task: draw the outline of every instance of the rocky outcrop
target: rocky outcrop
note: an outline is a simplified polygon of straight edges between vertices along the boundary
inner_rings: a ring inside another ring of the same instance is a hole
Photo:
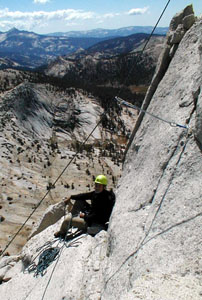
[[[19,85],[8,93],[4,98],[3,103],[2,110],[11,110],[17,119],[19,125],[25,129],[30,135],[30,133],[37,138],[42,137],[47,139],[52,137],[53,130],[58,130],[71,134],[74,130],[74,135],[79,136],[83,136],[88,135],[91,128],[93,127],[102,111],[100,107],[88,99],[84,99],[78,91],[78,93],[73,89],[71,89],[61,95],[61,93],[50,93],[44,85],[37,85],[26,82]],[[97,130],[97,139],[101,138],[101,136]]]
[[[194,23],[196,19],[195,14],[194,16],[193,6],[189,5],[181,12],[176,14],[171,21],[170,24],[164,48],[161,54],[157,65],[156,70],[142,105],[142,110],[146,110],[160,82],[165,74],[172,59],[175,53],[178,48],[180,42],[185,34],[191,27]],[[144,112],[140,112],[138,119],[131,135],[130,140],[127,146],[126,153],[131,144],[132,141],[141,123],[144,116]]]
[[[59,203],[49,206],[45,212],[43,216],[39,221],[38,224],[35,225],[29,237],[29,239],[38,234],[42,231],[44,230],[51,225],[56,223],[59,220],[65,215],[65,207],[63,202],[59,202]]]
[[[165,74],[159,84],[151,100],[147,111],[158,116],[163,119],[187,126],[189,128],[174,127],[149,115],[145,115],[137,130],[126,157],[123,174],[118,184],[116,192],[117,200],[110,221],[108,233],[103,231],[94,237],[83,235],[79,238],[65,244],[52,240],[54,231],[60,226],[62,219],[39,234],[30,239],[21,253],[21,260],[4,276],[13,278],[0,287],[1,297],[6,300],[11,300],[14,294],[16,300],[28,299],[37,300],[43,298],[58,300],[62,299],[103,300],[132,300],[137,299],[158,300],[162,299],[189,300],[200,300],[202,293],[201,283],[202,275],[202,265],[201,226],[202,214],[201,199],[202,183],[201,179],[202,167],[201,161],[202,155],[200,143],[201,137],[201,90],[202,84],[201,53],[202,20],[198,20],[185,34]],[[33,273],[19,272],[19,269],[24,270],[27,261],[32,261],[39,254],[40,248],[47,240],[54,243],[50,245],[62,247],[58,261],[49,266],[44,276],[33,277]]]
[[[127,154],[124,171],[117,190],[117,201],[111,221],[108,251],[109,263],[105,279],[105,288],[102,299],[164,299],[163,288],[159,288],[160,284],[169,285],[168,299],[183,299],[185,292],[187,299],[200,299],[201,291],[201,256],[202,252],[200,226],[202,218],[201,199],[201,192],[202,184],[201,180],[202,164],[201,148],[196,141],[194,130],[200,137],[201,126],[200,122],[201,114],[199,109],[201,98],[199,92],[202,86],[201,61],[201,44],[202,22],[198,21],[185,35],[174,56],[165,75],[159,84],[153,96],[147,111],[167,120],[173,120],[180,124],[189,126],[188,130],[173,127],[146,114],[137,131]],[[180,285],[177,291],[176,282]]]

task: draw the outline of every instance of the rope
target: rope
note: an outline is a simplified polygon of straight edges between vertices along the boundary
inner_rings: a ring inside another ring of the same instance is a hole
[[[189,129],[189,127],[185,125],[182,125],[178,123],[171,121],[169,121],[153,114],[148,112],[145,110],[138,107],[137,106],[127,102],[127,101],[124,100],[119,97],[115,97],[115,100],[119,103],[131,108],[135,109],[151,116],[163,122],[167,123],[171,126],[174,127],[178,127],[183,128],[187,130]]]
[[[50,192],[51,189],[49,189],[42,198],[31,213],[24,222],[16,233],[3,250],[0,255],[0,257],[3,256],[3,255],[8,248],[16,237],[32,216],[34,213],[38,208]],[[73,156],[65,167],[60,174],[56,179],[52,185],[52,187],[54,187],[58,181],[67,169],[69,166],[73,161],[75,159],[79,152],[79,150],[77,150],[77,151]],[[82,146],[86,145],[85,144],[96,129],[101,122],[103,118],[107,112],[107,111],[104,113],[103,113],[100,119],[97,123],[96,125],[87,137],[83,142],[81,145]]]
[[[145,45],[142,50],[141,53],[142,54],[143,53],[153,34],[161,19],[169,4],[171,0],[169,0],[163,10],[159,18],[152,31],[146,43],[145,44]]]
[[[40,256],[41,258],[43,257],[43,253],[47,253],[50,259],[50,257],[48,253],[49,249],[59,249],[58,247],[59,243],[58,244],[55,248],[53,246],[53,244],[57,241],[55,240],[52,241],[49,241],[47,242],[42,246],[36,249],[36,253],[37,252],[39,253],[34,257],[32,261],[29,265],[25,271],[29,271],[27,272],[30,273],[34,271],[37,271],[37,266],[35,262],[37,258],[38,257],[39,257],[39,261],[40,261]],[[36,273],[35,274],[36,277],[40,272]],[[42,263],[41,261],[40,265]],[[43,276],[42,273],[41,276]],[[45,260],[45,255],[44,258]],[[40,267],[38,270],[39,271]],[[39,266],[39,262],[38,263]]]
[[[62,253],[64,246],[67,248],[72,246],[73,247],[77,247],[78,245],[77,241],[81,238],[80,236],[77,240],[70,241],[67,246],[66,243],[66,237],[68,236],[68,232],[71,226],[72,222],[72,217],[69,223],[66,234],[62,247],[58,247],[58,246],[62,239],[60,238],[59,237],[59,242],[56,247],[53,247],[53,244],[58,240],[49,241],[47,242],[42,246],[36,249],[36,252],[39,252],[32,261],[32,263],[28,266],[27,270],[29,274],[30,273],[34,272],[34,277],[38,277],[38,275],[44,276],[47,272],[47,268],[49,267],[52,262],[56,261],[55,265],[52,271],[44,291],[43,293],[42,300],[44,299],[48,286],[49,285],[57,265],[60,257]],[[36,285],[35,285],[31,291],[28,294],[25,299],[31,294],[34,289]],[[37,265],[35,261],[39,256],[38,263]],[[64,212],[64,218],[65,216],[66,212],[65,214]]]
[[[41,300],[43,300],[45,296],[48,287],[52,278],[54,272],[58,263],[64,247],[65,245],[65,239],[64,243],[61,248],[56,247],[56,248],[51,247],[47,249],[41,254],[39,258],[39,262],[38,266],[34,265],[31,265],[29,270],[31,271],[35,270],[35,276],[38,276],[38,274],[44,275],[45,270],[55,259],[56,262],[46,286]],[[172,126],[176,126],[188,129],[187,127],[176,123],[165,120],[159,117],[149,113],[142,109],[138,108],[138,107],[127,102],[117,97],[115,97],[116,100],[127,106],[138,110],[148,114],[153,117],[165,122]],[[25,225],[49,193],[50,188],[39,202],[35,208],[14,236],[1,253],[0,256],[1,257]],[[171,0],[169,0],[166,5],[159,18],[148,39],[139,55],[142,55],[148,44],[157,26],[167,7]],[[79,150],[78,150],[56,179],[52,186],[53,188],[58,181],[79,153]],[[84,146],[85,144],[98,126],[99,125],[109,109],[109,106],[108,109],[105,113],[103,113],[96,125],[81,145]],[[70,247],[75,241],[69,243],[67,247]],[[128,74],[127,79],[132,71],[133,67]],[[119,93],[120,95],[121,90],[120,88]],[[4,116],[7,112],[2,115]],[[68,229],[66,235],[67,237]],[[70,228],[70,222],[69,225]]]
[[[58,263],[63,250],[66,245],[66,248],[68,248],[72,246],[73,247],[77,247],[78,245],[77,241],[83,237],[84,236],[86,235],[84,235],[75,240],[74,238],[74,240],[69,242],[67,246],[65,240],[64,241],[63,245],[60,250],[60,252],[56,260],[55,266],[54,267],[52,271],[46,286],[43,294],[41,300],[45,299],[44,298],[49,285],[52,278],[55,270]]]
[[[134,251],[125,258],[125,259],[120,265],[107,280],[105,283],[105,289],[109,282],[122,268],[129,260],[133,257],[149,242],[154,238],[173,229],[174,227],[185,223],[188,222],[194,218],[198,217],[198,216],[202,215],[202,212],[201,212],[193,217],[188,219],[189,220],[179,222],[176,224],[171,226],[165,230],[162,231],[162,232],[155,235],[146,240],[150,233],[153,225],[160,211],[167,194],[172,183],[179,164],[181,158],[183,154],[184,153],[188,143],[188,130],[185,134],[186,138],[186,141],[183,147],[183,148],[179,154],[179,157],[176,163],[170,176],[168,184],[163,194],[160,198],[161,198],[158,204],[157,208],[155,212],[148,228],[145,233],[145,235],[142,240]],[[180,145],[180,139],[179,139],[176,146],[169,159],[169,160],[177,153],[179,145]],[[163,172],[158,182],[155,193],[157,193],[161,180],[164,174],[164,172]],[[146,225],[148,218],[148,216],[147,215],[145,222]]]
[[[42,252],[44,253],[42,253],[39,257],[39,260],[37,266],[34,261],[29,267],[28,270],[29,274],[30,273],[34,271],[34,277],[36,277],[40,274],[42,277],[48,271],[46,270],[51,263],[55,260],[56,260],[58,253],[59,255],[60,248],[55,247],[51,247]]]
[[[37,209],[41,204],[45,198],[46,198],[50,191],[50,188],[45,194],[41,200],[39,202],[35,208],[22,225],[13,237],[0,254],[0,257],[3,256],[3,255],[13,241],[22,229],[32,216]],[[139,56],[142,55],[154,32],[158,24],[169,4],[171,0],[169,0],[166,5],[159,18],[146,43],[139,55]],[[85,145],[85,144],[98,126],[101,122],[104,117],[110,108],[109,106],[108,109],[101,115],[100,120],[99,120],[94,128],[87,137],[81,145],[81,146]],[[52,187],[54,187],[63,174],[79,153],[79,149],[66,166],[61,173],[57,178],[53,184]],[[129,76],[134,67],[133,65],[133,67],[128,74],[128,77],[127,76],[126,81],[127,79]],[[120,88],[118,95],[119,93],[120,95],[121,90]]]
[[[61,241],[61,239],[59,239],[59,243],[56,247],[52,247],[52,246],[58,239],[51,241],[47,242],[42,246],[37,249],[36,248],[36,252],[40,251],[39,252],[32,262],[28,267],[26,270],[29,274],[30,273],[34,272],[34,277],[38,277],[38,275],[44,276],[47,272],[44,271],[49,267],[52,262],[56,261],[56,262],[51,272],[51,274],[47,283],[45,289],[43,293],[42,300],[44,299],[47,289],[53,276],[53,274],[55,270],[61,255],[64,247],[68,248],[71,247],[77,247],[79,244],[78,240],[84,237],[86,235],[83,235],[79,237],[78,238],[68,242],[68,244],[64,239],[62,247],[58,247],[58,246]],[[39,281],[34,285],[34,286],[28,293],[24,299],[25,300],[29,297],[36,287],[38,285]],[[36,260],[39,255],[39,261],[37,266],[34,261]]]
[[[144,46],[143,47],[143,48],[139,53],[137,57],[138,58],[140,58],[144,52],[154,32],[160,21],[168,6],[171,0],[168,0],[168,1],[163,10],[152,31],[150,35],[146,41]],[[130,76],[131,73],[135,67],[135,65],[132,61],[132,66],[124,82],[124,84],[125,84]],[[118,93],[118,97],[120,95],[122,88],[121,88]]]

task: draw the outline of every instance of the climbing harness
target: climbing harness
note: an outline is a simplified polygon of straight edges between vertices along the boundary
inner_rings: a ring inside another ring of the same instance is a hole
[[[149,115],[159,120],[167,123],[171,126],[174,127],[178,127],[183,128],[188,130],[189,129],[188,126],[179,124],[175,122],[166,120],[160,117],[150,113],[145,110],[138,107],[137,106],[127,102],[127,101],[124,100],[119,97],[115,97],[115,99],[120,105],[124,105],[128,107],[132,108]]]

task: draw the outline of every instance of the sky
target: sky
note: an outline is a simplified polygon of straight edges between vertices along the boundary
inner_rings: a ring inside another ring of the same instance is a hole
[[[158,19],[168,0],[0,0],[0,31],[3,32],[7,31],[14,27],[20,30],[32,31],[39,34],[43,34],[57,32],[80,31],[90,30],[99,28],[108,29],[117,29],[122,27],[135,26],[154,26]],[[202,0],[196,0],[190,1],[184,0],[171,0],[158,26],[163,27],[167,27],[174,15],[184,9],[187,5],[192,4],[196,15],[198,16],[202,14]]]

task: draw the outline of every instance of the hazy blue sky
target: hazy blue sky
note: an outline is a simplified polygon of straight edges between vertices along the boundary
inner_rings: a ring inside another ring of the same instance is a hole
[[[145,26],[149,25],[154,26],[168,0],[0,0],[0,31],[6,31],[14,27],[23,30],[33,31],[37,33],[47,33],[59,31],[64,32],[74,30],[88,30],[98,28],[112,29],[129,26]],[[202,0],[189,1],[185,0],[171,0],[169,5],[159,25],[163,27],[169,25],[171,18],[189,4],[193,4],[195,14],[199,16],[202,14]]]

